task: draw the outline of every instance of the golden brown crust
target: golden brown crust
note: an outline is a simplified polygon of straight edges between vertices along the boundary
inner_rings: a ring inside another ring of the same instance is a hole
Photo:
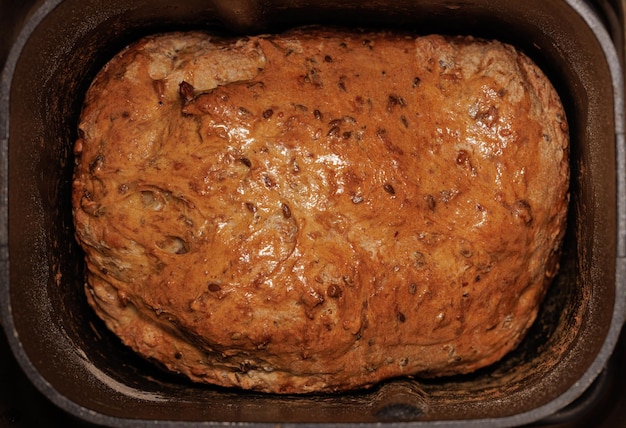
[[[123,51],[98,75],[88,93],[81,118],[73,196],[77,238],[85,250],[88,270],[87,295],[93,308],[129,347],[196,381],[281,393],[348,390],[400,375],[438,376],[469,372],[498,360],[517,345],[531,324],[553,274],[565,225],[568,178],[568,138],[564,113],[557,94],[536,65],[509,45],[470,38],[412,37],[395,34],[303,29],[280,35],[221,40],[202,33],[178,33],[148,37]]]

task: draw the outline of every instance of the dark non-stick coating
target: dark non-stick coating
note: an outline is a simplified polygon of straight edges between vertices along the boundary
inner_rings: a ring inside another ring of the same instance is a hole
[[[621,70],[613,44],[595,13],[582,1],[552,0],[347,1],[161,0],[54,0],[40,1],[9,54],[0,89],[0,198],[1,319],[15,355],[34,384],[59,406],[83,420],[109,425],[126,426],[152,422],[151,426],[176,426],[196,422],[240,422],[260,424],[414,422],[415,426],[435,421],[464,426],[505,426],[531,422],[553,414],[580,396],[598,375],[612,351],[624,319],[624,165]],[[569,222],[560,272],[530,333],[518,349],[496,364],[471,375],[430,381],[398,379],[365,391],[336,395],[274,396],[196,385],[155,368],[122,346],[94,315],[83,298],[83,256],[73,237],[70,190],[73,166],[72,147],[83,97],[92,78],[111,56],[141,35],[162,31],[199,28],[226,34],[273,32],[304,24],[396,28],[417,33],[469,34],[509,42],[528,54],[544,69],[563,98],[570,124],[572,181]]]

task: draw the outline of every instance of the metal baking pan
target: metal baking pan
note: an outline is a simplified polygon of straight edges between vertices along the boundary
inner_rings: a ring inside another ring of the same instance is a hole
[[[413,426],[509,426],[527,424],[574,413],[571,405],[586,392],[604,368],[617,341],[625,317],[626,297],[625,269],[626,241],[622,70],[615,46],[602,20],[589,3],[579,0],[526,0],[522,1],[478,0],[373,0],[363,1],[263,0],[133,0],[53,0],[36,2],[10,50],[2,76],[0,91],[0,287],[2,324],[17,360],[33,384],[56,405],[83,422],[113,426],[178,426],[241,423],[247,425],[346,424],[363,426],[409,424]],[[499,39],[522,49],[540,65],[557,88],[566,107],[571,133],[571,205],[561,270],[530,333],[517,350],[498,363],[470,375],[434,380],[400,379],[387,382],[366,391],[332,395],[281,396],[252,393],[193,384],[155,368],[121,345],[88,308],[83,293],[83,264],[81,251],[74,240],[70,203],[70,185],[73,166],[72,145],[76,137],[78,116],[86,89],[98,70],[121,48],[145,34],[163,31],[200,28],[230,34],[273,32],[304,24],[397,28],[418,33],[466,34]]]

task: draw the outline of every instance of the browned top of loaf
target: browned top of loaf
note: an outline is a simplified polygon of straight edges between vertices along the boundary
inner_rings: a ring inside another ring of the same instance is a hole
[[[135,350],[199,381],[276,392],[301,392],[350,389],[408,373],[435,376],[468,372],[494,362],[517,345],[529,327],[555,269],[567,205],[568,166],[566,122],[559,99],[544,75],[529,59],[505,44],[468,38],[412,37],[391,34],[301,30],[281,35],[222,40],[199,33],[181,33],[149,37],[123,51],[97,77],[87,95],[76,146],[77,162],[74,186],[76,232],[87,256],[89,301],[111,329]]]

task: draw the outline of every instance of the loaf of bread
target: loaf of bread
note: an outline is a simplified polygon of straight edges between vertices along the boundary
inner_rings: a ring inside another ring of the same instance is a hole
[[[197,32],[159,34],[142,39],[115,56],[96,77],[86,95],[75,146],[76,163],[73,187],[73,205],[77,239],[84,250],[86,263],[86,295],[91,306],[121,341],[143,356],[194,381],[274,393],[336,392],[365,387],[398,376],[443,376],[467,373],[494,363],[518,345],[533,322],[546,290],[557,271],[568,206],[569,142],[564,109],[552,84],[529,58],[507,44],[468,37],[423,36],[314,27],[270,35],[230,39]]]

